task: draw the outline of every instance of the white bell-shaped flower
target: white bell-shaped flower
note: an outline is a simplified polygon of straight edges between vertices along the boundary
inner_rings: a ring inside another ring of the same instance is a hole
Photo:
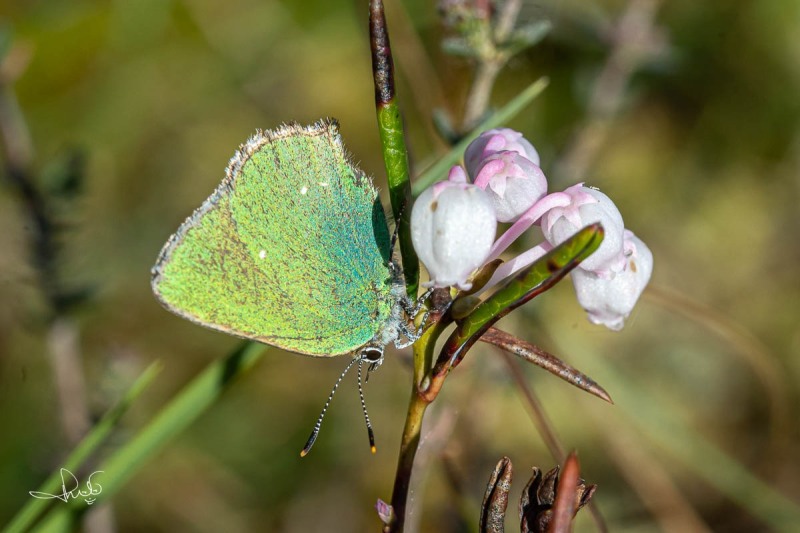
[[[414,203],[411,216],[411,231],[412,241],[417,254],[430,275],[430,281],[424,285],[437,287],[456,286],[461,289],[472,288],[468,278],[476,269],[483,265],[491,249],[495,237],[497,221],[492,204],[487,194],[477,186],[466,182],[466,174],[461,166],[451,168],[449,180],[435,184],[423,192]]]
[[[520,154],[538,166],[540,162],[539,154],[530,142],[525,139],[521,133],[509,128],[499,128],[484,132],[468,145],[464,155],[464,162],[468,175],[474,180],[483,165],[484,160],[493,154],[503,151],[512,151]]]
[[[648,247],[630,231],[625,230],[625,267],[609,279],[580,267],[574,269],[571,274],[579,304],[587,311],[589,320],[596,324],[603,325],[612,330],[619,331],[624,325],[625,320],[629,315],[650,279],[653,267],[653,256]]]
[[[498,222],[514,222],[536,202],[546,194],[548,184],[545,176],[540,167],[527,158],[514,151],[503,151],[495,153],[484,159],[483,163],[474,180],[475,184],[488,193],[494,207]]]
[[[552,208],[541,217],[541,226],[544,237],[552,246],[557,246],[588,225],[598,222],[602,224],[604,231],[604,238],[598,249],[580,264],[583,269],[592,271],[600,277],[610,278],[624,267],[623,242],[624,223],[620,212],[608,196],[598,190],[586,187],[579,183],[562,191],[572,199],[569,205]]]

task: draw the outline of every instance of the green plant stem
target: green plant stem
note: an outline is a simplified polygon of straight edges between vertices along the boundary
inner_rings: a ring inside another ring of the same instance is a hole
[[[504,66],[508,58],[498,55],[491,59],[480,63],[476,71],[474,80],[471,85],[464,116],[463,130],[468,131],[473,130],[477,122],[486,112],[490,100],[491,92],[498,75]]]
[[[394,72],[393,61],[382,0],[371,0],[369,21],[376,109],[380,137],[394,219],[396,221],[407,294],[411,299],[417,299],[419,276],[419,261],[412,245],[410,223],[411,190],[408,157],[401,114],[395,96]]]
[[[417,388],[421,389],[425,388],[422,382],[425,377],[429,375],[433,365],[435,344],[437,340],[451,322],[448,320],[440,320],[432,325],[417,342],[420,344],[422,352],[418,357],[415,352],[414,362],[415,364],[414,373],[414,382]]]
[[[407,500],[411,476],[415,458],[419,443],[424,414],[430,402],[426,401],[418,392],[417,386],[413,383],[401,444],[391,503],[393,511],[391,522],[384,527],[384,533],[398,533],[403,531],[405,520]]]
[[[471,130],[485,113],[488,107],[492,89],[499,74],[512,55],[497,48],[506,41],[516,22],[521,5],[521,0],[506,0],[499,9],[499,14],[494,29],[488,33],[474,78],[467,100],[463,121],[463,130]]]
[[[414,357],[414,376],[406,419],[402,437],[391,503],[393,511],[391,521],[384,528],[384,533],[398,533],[403,531],[406,512],[407,499],[414,462],[419,443],[424,414],[431,401],[426,400],[420,393],[422,383],[430,369],[436,341],[441,333],[449,323],[441,319],[428,329],[425,333],[414,345],[413,351]]]

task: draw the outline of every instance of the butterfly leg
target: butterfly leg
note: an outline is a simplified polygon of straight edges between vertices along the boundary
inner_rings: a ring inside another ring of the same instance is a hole
[[[395,347],[401,349],[410,346],[420,338],[426,329],[425,326],[431,309],[426,308],[424,313],[420,322],[421,326],[418,329],[413,327],[413,321],[404,322],[399,325],[400,332],[405,336],[407,340],[402,342],[395,340]],[[413,303],[408,297],[401,300],[401,304],[406,315],[411,319],[418,314],[433,291],[432,288],[428,290]]]
[[[411,301],[409,298],[405,298],[401,303],[406,314],[410,317],[414,317],[417,315],[433,292],[435,288],[430,288],[415,301]],[[426,310],[426,318],[429,311]]]

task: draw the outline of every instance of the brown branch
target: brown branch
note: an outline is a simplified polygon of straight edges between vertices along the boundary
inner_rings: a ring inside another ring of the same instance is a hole
[[[571,525],[578,505],[578,488],[580,481],[580,467],[576,452],[572,451],[564,462],[558,478],[558,485],[556,491],[556,496],[553,508],[553,518],[547,533],[569,533],[572,529]]]
[[[546,370],[552,374],[589,393],[608,402],[613,403],[612,399],[602,386],[596,383],[593,379],[567,364],[554,355],[534,345],[496,328],[491,328],[479,339],[500,348],[506,352],[511,353]]]

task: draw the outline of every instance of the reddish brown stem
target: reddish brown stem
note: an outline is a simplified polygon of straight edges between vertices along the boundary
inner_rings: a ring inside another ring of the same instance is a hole
[[[570,533],[572,522],[578,502],[578,486],[580,482],[580,465],[576,454],[573,450],[568,456],[560,473],[553,510],[553,518],[547,533]]]

